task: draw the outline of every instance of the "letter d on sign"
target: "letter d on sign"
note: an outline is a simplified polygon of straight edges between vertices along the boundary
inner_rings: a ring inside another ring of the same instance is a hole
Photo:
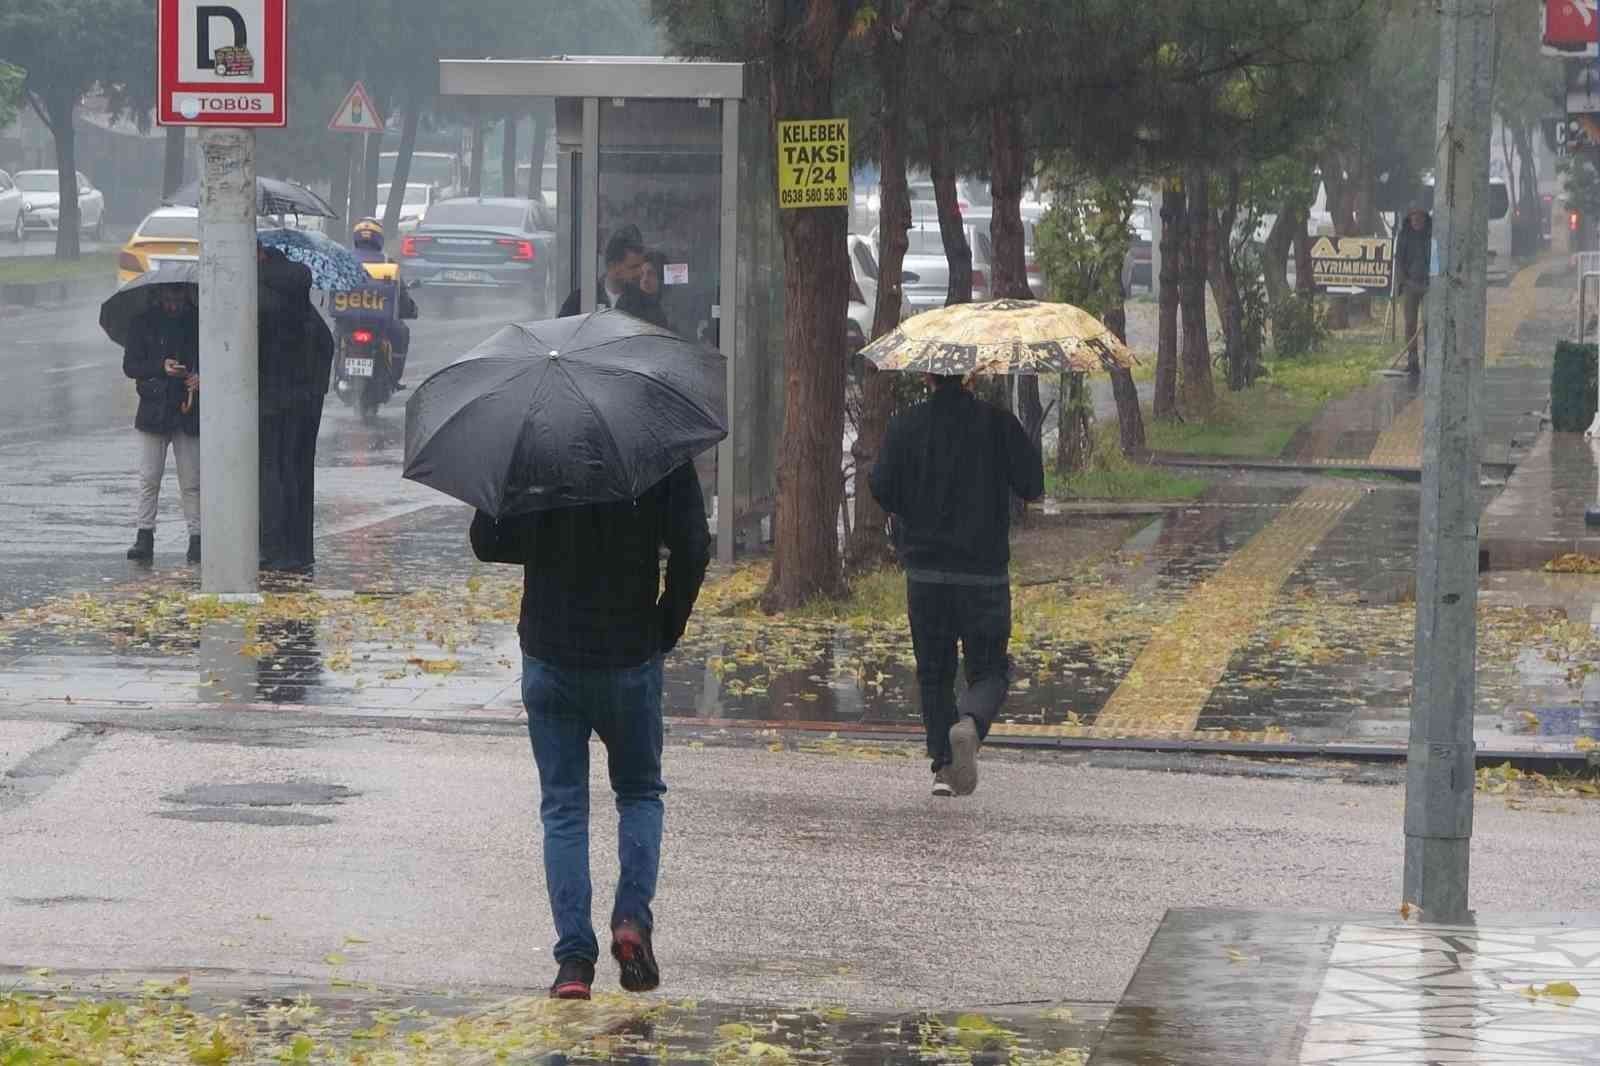
[[[248,47],[248,36],[244,19],[235,8],[224,5],[201,5],[196,8],[197,32],[196,66],[202,69],[215,69],[215,49],[211,48],[210,33],[212,20],[219,18],[227,20],[230,24],[233,36],[230,45],[237,47]]]

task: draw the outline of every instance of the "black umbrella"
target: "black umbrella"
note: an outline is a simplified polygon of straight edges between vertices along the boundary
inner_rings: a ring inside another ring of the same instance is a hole
[[[303,185],[274,178],[257,177],[257,215],[295,215],[333,218],[338,217],[331,207],[316,193]],[[181,187],[164,202],[177,205],[199,206],[201,197],[200,181],[196,180]]]
[[[619,311],[603,310],[588,315],[508,325],[456,362],[424,380],[407,403],[404,477],[425,484],[497,517],[577,505],[635,499],[673,470],[727,436],[724,356]]]
[[[158,269],[147,272],[128,281],[102,303],[98,322],[109,338],[120,346],[125,346],[129,330],[134,319],[154,303],[157,286],[175,284],[189,287],[190,298],[194,301],[198,292],[199,270],[197,261],[163,262]]]

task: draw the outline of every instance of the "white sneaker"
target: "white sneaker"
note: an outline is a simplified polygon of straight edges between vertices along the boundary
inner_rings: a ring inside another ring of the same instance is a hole
[[[948,777],[948,767],[936,771],[932,788],[932,795],[938,797],[953,797],[955,793]]]
[[[975,721],[969,716],[964,716],[948,731],[953,762],[947,768],[949,781],[956,796],[970,795],[975,791],[978,780],[976,757],[979,745],[979,739]]]

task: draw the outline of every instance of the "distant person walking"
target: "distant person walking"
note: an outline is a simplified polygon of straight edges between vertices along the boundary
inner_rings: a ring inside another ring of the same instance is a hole
[[[988,733],[1008,692],[1010,664],[1009,522],[1012,495],[1036,500],[1044,490],[1043,462],[1015,416],[970,394],[959,377],[927,375],[933,395],[893,418],[869,481],[874,497],[893,518],[896,549],[907,574],[908,611],[935,796],[968,795],[977,788],[977,749]],[[968,688],[956,701],[957,643],[963,653]]]
[[[522,684],[530,737],[540,780],[546,883],[558,939],[553,952],[559,968],[550,997],[589,999],[599,947],[591,918],[592,887],[589,870],[589,766],[591,733],[603,742],[617,809],[620,875],[611,916],[611,952],[620,964],[622,988],[635,992],[655,989],[661,978],[653,950],[653,913],[663,827],[663,658],[681,638],[711,558],[705,508],[692,466],[684,463],[636,500],[542,511],[498,521],[479,511],[471,526],[471,544],[479,560],[524,565],[524,585],[519,627],[523,658]],[[670,552],[662,586],[660,557],[663,546]]]
[[[1397,289],[1403,299],[1404,325],[1407,341],[1407,370],[1412,375],[1420,374],[1421,310],[1428,289],[1432,255],[1432,217],[1419,205],[1415,205],[1407,212],[1407,217],[1396,238],[1395,267],[1397,274]]]
[[[135,381],[139,400],[134,425],[140,435],[139,476],[135,542],[126,553],[129,560],[152,560],[159,496],[169,446],[173,452],[189,539],[187,561],[198,564],[201,557],[198,316],[183,285],[160,285],[155,303],[133,320],[124,349],[123,372]]]
[[[645,249],[642,236],[637,226],[629,224],[617,229],[608,241],[605,250],[605,271],[597,280],[596,309],[614,307],[629,285],[637,285],[643,268]],[[581,289],[573,289],[559,310],[559,317],[571,317],[581,313]]]

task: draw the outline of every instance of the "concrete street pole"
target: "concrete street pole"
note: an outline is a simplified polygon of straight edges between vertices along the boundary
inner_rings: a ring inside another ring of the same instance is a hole
[[[202,449],[201,478],[202,539],[201,590],[207,594],[250,596],[256,592],[259,563],[259,399],[258,370],[255,133],[250,129],[207,128],[201,131],[202,167],[199,317],[201,364],[200,416]]]
[[[1475,773],[1474,716],[1478,536],[1475,494],[1480,468],[1479,390],[1485,338],[1487,223],[1491,101],[1497,0],[1441,0],[1435,216],[1436,260],[1427,301],[1422,494],[1416,602],[1415,659],[1405,813],[1404,901],[1419,907],[1428,921],[1455,921],[1467,916]]]

